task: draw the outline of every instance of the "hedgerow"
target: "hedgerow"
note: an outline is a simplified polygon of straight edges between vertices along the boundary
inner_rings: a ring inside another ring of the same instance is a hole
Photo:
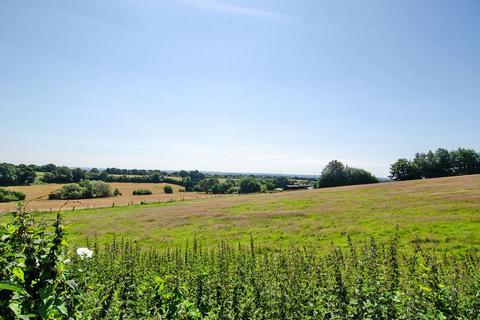
[[[152,193],[152,191],[144,189],[137,189],[139,190],[134,190],[132,193],[132,195],[151,195]]]

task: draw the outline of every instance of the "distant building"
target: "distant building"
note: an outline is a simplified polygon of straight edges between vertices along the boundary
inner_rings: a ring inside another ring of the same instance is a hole
[[[308,185],[302,184],[303,185],[298,184],[294,184],[292,185],[288,185],[286,186],[286,190],[302,190],[311,189],[314,188],[310,185]]]

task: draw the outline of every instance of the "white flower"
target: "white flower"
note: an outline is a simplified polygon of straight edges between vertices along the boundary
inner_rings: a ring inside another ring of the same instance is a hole
[[[81,257],[83,259],[87,258],[91,258],[93,254],[93,251],[92,251],[87,248],[78,248],[76,251],[77,255]]]

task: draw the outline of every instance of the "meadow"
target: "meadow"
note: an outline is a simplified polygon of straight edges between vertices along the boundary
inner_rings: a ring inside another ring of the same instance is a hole
[[[480,255],[480,175],[297,191],[247,195],[233,195],[189,200],[41,213],[21,209],[13,215],[0,215],[0,238],[0,319],[192,319],[478,319],[480,312]]]
[[[195,238],[203,245],[209,246],[223,240],[247,243],[251,236],[260,246],[274,250],[293,244],[315,247],[325,251],[333,244],[343,246],[347,244],[347,235],[358,240],[373,236],[380,240],[388,239],[398,226],[399,243],[403,246],[418,240],[425,245],[452,252],[480,246],[480,175],[464,176],[377,184],[251,195],[227,195],[205,199],[197,199],[98,209],[67,211],[63,213],[69,241],[73,246],[84,245],[86,240],[95,238],[101,243],[110,241],[115,237],[136,241],[145,247],[168,247],[183,246]],[[36,213],[34,217],[38,220],[52,221],[55,213]],[[183,197],[186,193],[177,194]]]
[[[27,186],[12,186],[6,188],[8,189],[25,193],[28,204],[28,209],[36,211],[55,211],[63,205],[65,210],[93,208],[121,206],[132,204],[155,202],[163,202],[176,200],[180,201],[199,198],[205,198],[209,195],[198,193],[192,193],[178,192],[182,187],[174,184],[160,183],[126,183],[114,182],[110,184],[114,191],[117,187],[123,195],[116,197],[89,199],[83,199],[76,201],[71,201],[66,204],[64,200],[48,200],[48,194],[53,191],[62,187],[64,185],[52,183],[48,184],[35,184]],[[14,201],[9,203],[0,203],[0,212],[11,212],[15,211],[17,205]],[[152,191],[152,195],[140,196],[133,196],[132,191],[139,189],[147,189]],[[169,184],[173,189],[173,194],[165,194],[163,187]]]

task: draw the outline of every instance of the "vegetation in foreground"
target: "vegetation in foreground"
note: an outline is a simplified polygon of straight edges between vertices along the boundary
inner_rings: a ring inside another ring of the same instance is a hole
[[[77,255],[67,254],[61,220],[59,213],[50,235],[43,226],[36,226],[27,211],[19,210],[11,222],[0,226],[0,307],[2,319],[59,319],[63,318],[86,319],[411,319],[477,319],[480,312],[480,255],[476,250],[454,255],[438,254],[432,249],[423,249],[418,241],[408,254],[398,253],[396,236],[386,243],[378,243],[373,239],[360,243],[350,242],[345,250],[332,247],[328,254],[320,255],[315,250],[293,246],[276,253],[270,253],[254,247],[252,240],[249,247],[222,242],[215,248],[203,248],[194,240],[191,247],[142,251],[138,244],[114,241],[99,249],[94,242],[92,252],[87,248],[78,248]]]

